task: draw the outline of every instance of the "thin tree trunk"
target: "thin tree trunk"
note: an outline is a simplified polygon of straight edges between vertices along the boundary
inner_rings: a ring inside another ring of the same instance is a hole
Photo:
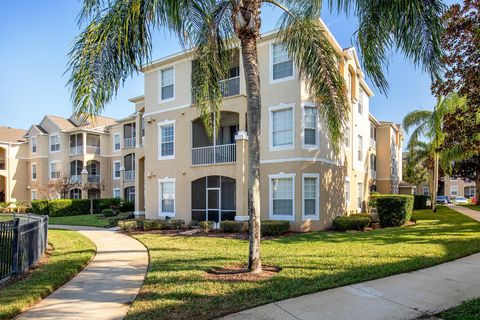
[[[476,204],[480,204],[480,168],[477,168],[475,183],[475,190],[476,190],[475,194]]]
[[[260,242],[261,238],[260,221],[260,137],[261,109],[260,82],[256,41],[255,36],[241,39],[242,54],[247,90],[247,102],[248,146],[248,202],[249,224],[249,251],[248,270],[253,273],[258,273],[262,271],[260,252]]]
[[[432,206],[432,211],[435,212],[436,212],[436,201],[438,189],[438,180],[439,160],[439,156],[438,152],[435,152],[434,155],[434,165],[433,184],[433,190],[432,195],[433,193]]]

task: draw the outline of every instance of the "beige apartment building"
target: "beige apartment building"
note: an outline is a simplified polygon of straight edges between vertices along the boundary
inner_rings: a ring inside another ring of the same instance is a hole
[[[459,178],[447,176],[440,178],[441,184],[439,188],[439,195],[449,196],[452,200],[458,196],[462,196],[466,198],[470,198],[475,196],[475,191],[476,185],[474,181],[466,180]],[[427,183],[422,183],[417,186],[416,190],[416,194],[420,195],[424,195],[431,196],[431,186]]]

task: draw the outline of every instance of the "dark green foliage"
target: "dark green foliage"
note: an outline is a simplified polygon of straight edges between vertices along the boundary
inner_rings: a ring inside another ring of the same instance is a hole
[[[114,209],[119,208],[120,205],[122,201],[120,198],[105,198],[103,199],[95,199],[94,202],[94,208],[98,209],[99,213],[100,212],[105,209]]]
[[[367,213],[358,213],[356,214],[352,214],[348,216],[351,217],[361,217],[370,219],[370,221],[374,221],[374,219],[372,215]]]
[[[119,221],[130,219],[134,218],[134,213],[132,212],[121,212],[123,213],[119,213],[117,216],[111,217],[109,217],[108,220],[110,226],[117,226]]]
[[[414,199],[413,210],[420,210],[429,208],[429,206],[427,205],[428,199],[429,201],[429,196],[421,195],[414,195]]]
[[[410,220],[412,214],[413,206],[413,196],[409,195],[398,195],[394,194],[392,195],[383,195],[375,196],[374,204],[377,209],[378,216],[382,227],[391,227],[400,226]]]
[[[440,313],[441,319],[450,320],[476,320],[480,319],[480,299],[476,298],[465,302],[459,306],[456,307]]]
[[[121,212],[125,212],[134,211],[135,209],[135,207],[134,202],[130,202],[128,201],[122,200],[119,207],[120,211]]]
[[[114,211],[111,209],[103,209],[101,212],[104,217],[113,217],[114,215]]]
[[[31,204],[32,206],[33,213],[40,215],[48,215],[49,213],[48,200],[32,200]]]
[[[290,225],[288,221],[280,221],[266,220],[261,222],[261,232],[262,236],[277,236],[288,231],[290,227]]]
[[[370,217],[363,216],[357,215],[356,216],[352,215],[350,216],[340,216],[335,218],[333,222],[333,228],[338,231],[357,230],[362,230],[369,225],[371,221]]]
[[[143,223],[143,229],[144,231],[159,230],[161,229],[161,225],[160,220],[144,220]]]
[[[220,226],[222,231],[226,233],[238,233],[242,232],[244,227],[244,223],[240,222],[230,221],[222,221]]]
[[[90,212],[90,199],[57,199],[55,200],[32,200],[32,209],[33,213],[41,215],[49,215],[53,217],[69,216],[89,214]],[[109,209],[117,203],[119,203],[119,199],[112,199],[108,198],[106,199],[93,199],[93,205],[94,213],[101,213],[105,209]],[[127,208],[131,208],[130,203],[124,207]],[[135,210],[133,209],[129,211]]]
[[[167,221],[171,222],[170,223],[170,229],[175,230],[182,229],[186,228],[186,224],[184,220],[178,219],[172,219]]]

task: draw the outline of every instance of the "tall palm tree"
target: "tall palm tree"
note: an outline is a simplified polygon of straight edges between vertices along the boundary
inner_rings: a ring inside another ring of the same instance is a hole
[[[138,71],[141,65],[150,60],[152,49],[152,30],[165,28],[175,33],[184,47],[191,50],[197,65],[193,78],[196,88],[195,99],[207,129],[211,133],[214,121],[219,121],[222,96],[218,81],[227,73],[230,49],[236,45],[241,50],[246,82],[249,147],[248,172],[248,202],[250,246],[248,268],[251,272],[261,272],[260,245],[260,145],[261,101],[257,46],[262,22],[260,13],[263,6],[270,6],[280,9],[283,13],[279,21],[278,41],[282,42],[307,84],[311,95],[326,123],[333,146],[337,152],[349,110],[343,80],[338,70],[337,62],[342,63],[342,58],[336,55],[319,20],[323,0],[85,0],[79,21],[87,22],[87,26],[77,39],[70,55],[69,69],[73,103],[76,111],[96,114],[102,110],[115,94],[125,79]],[[438,77],[439,61],[441,56],[440,41],[442,30],[440,19],[444,6],[440,0],[382,1],[366,0],[329,0],[330,10],[356,16],[360,22],[355,36],[362,53],[365,71],[383,92],[389,88],[382,70],[387,64],[387,56],[391,50],[398,49],[416,65],[421,66],[434,77]]]
[[[416,157],[425,158],[429,156],[433,157],[433,172],[431,184],[433,188],[432,197],[432,211],[436,213],[436,200],[438,189],[438,175],[441,153],[443,154],[442,161],[442,167],[446,170],[450,162],[459,156],[457,148],[452,148],[448,150],[441,151],[442,146],[445,135],[443,131],[443,126],[444,118],[448,113],[452,112],[457,108],[465,105],[465,99],[455,93],[445,97],[438,97],[437,102],[432,111],[428,110],[416,110],[411,112],[406,115],[403,121],[403,126],[407,132],[414,127],[407,146],[411,155],[418,152]]]

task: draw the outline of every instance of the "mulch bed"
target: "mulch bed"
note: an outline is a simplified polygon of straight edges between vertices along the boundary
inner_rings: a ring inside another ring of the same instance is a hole
[[[262,266],[262,273],[252,273],[248,272],[245,265],[238,265],[236,266],[232,266],[215,269],[213,269],[204,274],[204,278],[210,280],[222,281],[231,282],[237,282],[250,281],[254,282],[259,281],[266,280],[274,276],[280,272],[282,268],[271,266]]]

